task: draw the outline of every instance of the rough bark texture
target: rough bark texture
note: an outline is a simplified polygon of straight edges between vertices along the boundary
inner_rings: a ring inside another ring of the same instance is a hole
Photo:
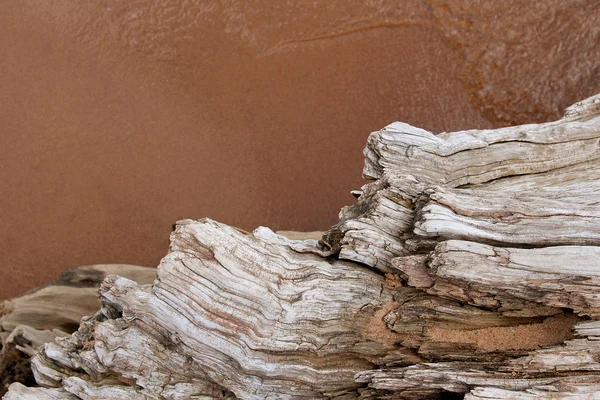
[[[340,211],[340,222],[317,240],[282,236],[262,227],[249,234],[207,219],[180,221],[171,236],[171,249],[159,266],[152,285],[113,275],[106,277],[100,287],[100,310],[82,320],[77,332],[54,339],[33,355],[31,366],[39,389],[13,383],[4,399],[316,399],[415,399],[454,396],[470,399],[599,398],[600,384],[600,191],[600,95],[573,105],[558,122],[482,131],[467,131],[437,135],[397,122],[370,136],[365,153],[364,177],[376,180],[355,192],[357,203]],[[15,325],[23,337],[33,337],[25,327]],[[29,342],[45,343],[52,334]]]

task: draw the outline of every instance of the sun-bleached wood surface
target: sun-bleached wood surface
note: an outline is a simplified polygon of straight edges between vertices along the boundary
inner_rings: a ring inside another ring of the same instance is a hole
[[[54,282],[33,290],[13,299],[0,302],[0,383],[1,381],[0,394],[4,393],[10,382],[34,383],[30,365],[30,358],[38,347],[59,337],[67,336],[77,329],[83,316],[94,314],[99,308],[98,288],[106,276],[117,273],[141,284],[151,283],[156,278],[156,270],[152,268],[122,264],[102,264],[80,267],[66,271]]]
[[[38,388],[15,383],[3,399],[399,399],[446,398],[450,394],[471,399],[599,398],[600,388],[600,180],[600,94],[571,106],[560,121],[492,130],[434,134],[399,122],[370,135],[365,152],[364,176],[374,181],[354,192],[357,203],[341,210],[340,221],[319,239],[279,235],[263,227],[249,234],[208,219],[180,221],[171,235],[171,246],[152,283],[136,282],[119,273],[105,277],[99,289],[101,308],[83,319],[74,335],[59,335],[34,354],[30,363]],[[27,334],[27,321],[11,327]],[[44,337],[29,342],[46,342]]]

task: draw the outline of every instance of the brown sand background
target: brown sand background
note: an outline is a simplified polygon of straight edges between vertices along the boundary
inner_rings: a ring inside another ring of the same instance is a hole
[[[565,2],[559,0],[490,2],[473,0],[341,1],[133,0],[129,1],[7,0],[0,4],[0,298],[7,298],[56,278],[65,269],[93,263],[126,263],[154,266],[166,252],[171,225],[178,219],[208,217],[249,230],[263,224],[274,229],[323,230],[336,221],[339,208],[354,201],[348,192],[361,186],[362,149],[369,133],[397,119],[437,132],[557,119],[565,106],[600,91],[600,6],[593,0]]]

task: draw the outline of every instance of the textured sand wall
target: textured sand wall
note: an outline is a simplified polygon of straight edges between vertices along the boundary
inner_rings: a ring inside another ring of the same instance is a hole
[[[208,217],[246,229],[266,224],[274,229],[323,230],[335,221],[340,207],[353,201],[348,191],[361,185],[362,150],[368,133],[398,119],[436,132],[556,119],[564,106],[600,90],[598,6],[594,1],[564,2],[549,0],[539,2],[419,1],[349,1],[342,3],[323,1],[128,1],[104,0],[91,2],[11,0],[3,2],[0,18],[0,192],[0,298],[7,298],[57,277],[61,270],[88,263],[126,263],[155,265],[166,252],[171,225],[178,219]]]

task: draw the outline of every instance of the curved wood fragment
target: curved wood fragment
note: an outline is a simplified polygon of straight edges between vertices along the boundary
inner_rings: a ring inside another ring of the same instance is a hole
[[[379,179],[387,172],[393,172],[399,175],[413,175],[422,182],[453,187],[482,183],[509,176],[541,173],[600,159],[597,145],[600,138],[598,102],[599,94],[570,107],[563,119],[553,122],[486,130],[471,130],[434,135],[429,132],[398,121],[369,136],[365,152],[365,166],[362,175],[368,179]]]
[[[578,191],[553,190],[541,189],[524,193],[503,191],[502,197],[495,191],[460,189],[447,190],[440,188],[426,190],[426,196],[414,222],[414,232],[417,236],[448,239],[462,239],[476,242],[515,246],[546,246],[567,245],[600,246],[600,203],[596,197],[597,191],[584,188]]]
[[[100,313],[83,323],[77,335],[45,346],[45,351],[32,361],[37,381],[48,386],[60,386],[78,396],[94,392],[93,385],[110,380],[121,389],[134,390],[137,396],[149,396],[153,393],[177,390],[177,385],[188,384],[200,395],[217,398],[227,396],[224,386],[241,398],[304,398],[335,397],[354,392],[360,385],[354,381],[355,373],[375,366],[378,359],[394,348],[396,337],[380,333],[373,318],[379,308],[394,300],[393,292],[382,277],[359,266],[334,260],[329,261],[311,253],[301,253],[291,248],[289,240],[262,227],[249,236],[210,220],[196,222],[188,220],[179,223],[171,238],[171,251],[161,262],[154,285],[138,285],[124,278],[108,277],[100,289],[103,307]],[[78,385],[65,385],[70,375],[82,379]],[[116,391],[103,393],[104,398],[122,398]],[[116,381],[111,376],[125,378]]]
[[[504,315],[526,314],[541,315],[545,314],[538,304],[550,311],[559,308],[572,309],[578,313],[595,317],[600,316],[600,247],[592,246],[559,246],[529,249],[498,247],[468,241],[451,240],[439,243],[429,257],[423,257],[415,262],[413,257],[395,259],[393,263],[411,286],[422,288],[430,294],[497,311]]]

